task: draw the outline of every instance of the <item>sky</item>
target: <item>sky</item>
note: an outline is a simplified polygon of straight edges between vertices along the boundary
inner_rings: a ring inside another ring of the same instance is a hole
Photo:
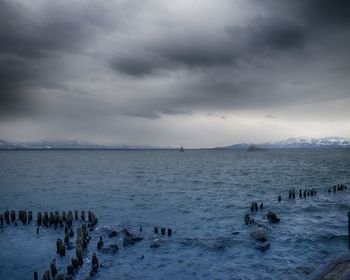
[[[155,146],[214,147],[243,142],[257,143],[301,136],[317,137],[334,136],[350,137],[350,1],[344,0],[118,0],[54,0],[0,0],[0,139],[22,141],[45,139],[67,139],[106,144],[150,145]]]

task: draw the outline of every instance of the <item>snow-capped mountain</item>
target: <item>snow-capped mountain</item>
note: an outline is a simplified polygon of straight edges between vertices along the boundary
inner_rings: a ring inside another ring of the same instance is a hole
[[[350,148],[350,139],[346,138],[338,137],[325,137],[321,138],[301,137],[297,137],[295,138],[289,138],[285,140],[278,141],[269,143],[261,143],[257,144],[247,143],[241,143],[223,147],[218,147],[214,149],[247,149],[252,146],[265,149],[280,149],[311,148]]]

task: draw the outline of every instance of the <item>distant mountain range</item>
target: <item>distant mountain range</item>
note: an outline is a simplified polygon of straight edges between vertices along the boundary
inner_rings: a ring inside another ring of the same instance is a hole
[[[244,143],[234,144],[229,146],[210,148],[208,149],[223,150],[241,150],[258,151],[268,149],[316,149],[323,148],[321,149],[332,148],[350,148],[350,139],[338,137],[310,138],[311,137],[299,137],[297,138],[289,138],[285,140],[267,143],[262,143],[258,144],[252,143]],[[0,150],[79,150],[87,149],[94,150],[104,149],[123,150],[136,150],[159,149],[177,149],[179,148],[166,147],[148,146],[126,145],[106,145],[81,142],[70,140],[54,140],[56,141],[45,140],[30,142],[12,142],[0,140]]]
[[[72,149],[70,150],[88,149],[92,150],[109,149],[120,150],[124,150],[155,149],[167,149],[162,147],[145,146],[127,145],[107,145],[88,143],[84,142],[80,142],[72,140],[54,140],[56,141],[45,140],[30,142],[11,142],[0,140],[0,150],[67,150]]]
[[[295,138],[289,138],[285,140],[268,143],[253,144],[251,143],[244,143],[234,144],[229,146],[219,147],[213,149],[247,149],[251,150],[274,149],[310,149],[341,148],[350,148],[350,139],[339,137],[309,138],[311,137],[299,137]]]

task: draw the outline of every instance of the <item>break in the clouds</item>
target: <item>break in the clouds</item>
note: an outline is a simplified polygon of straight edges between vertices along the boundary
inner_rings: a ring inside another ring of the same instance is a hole
[[[298,1],[276,0],[166,1],[147,0],[91,1],[29,1],[1,0],[0,5],[0,135],[6,139],[71,138],[100,142],[161,145],[213,146],[241,141],[261,141],[298,135],[319,136],[335,135],[350,136],[349,112],[350,98],[349,88],[350,64],[350,2],[345,0],[312,0]]]

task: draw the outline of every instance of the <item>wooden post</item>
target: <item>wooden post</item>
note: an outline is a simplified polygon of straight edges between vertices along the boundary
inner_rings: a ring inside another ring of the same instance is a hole
[[[350,251],[350,210],[348,213],[348,247]]]

